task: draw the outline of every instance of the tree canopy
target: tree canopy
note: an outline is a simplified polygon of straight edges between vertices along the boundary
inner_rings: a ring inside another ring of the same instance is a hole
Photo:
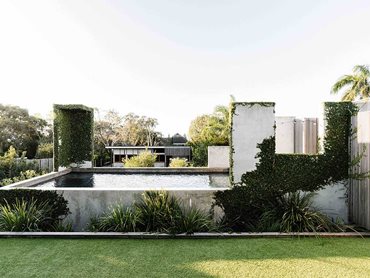
[[[333,86],[331,92],[332,94],[336,94],[340,91],[343,91],[342,100],[345,101],[352,101],[358,99],[368,99],[370,95],[370,71],[368,65],[356,65],[353,69],[353,75],[345,75],[340,78]]]
[[[95,158],[98,166],[102,166],[110,161],[109,152],[104,148],[107,146],[119,145],[138,146],[147,146],[160,145],[162,135],[155,129],[158,123],[157,119],[145,116],[141,116],[131,113],[122,116],[117,111],[110,110],[101,118],[98,111],[96,117],[98,120],[95,121],[94,132],[94,152],[96,156]]]
[[[4,154],[12,145],[17,150],[20,155],[25,150],[27,158],[33,158],[37,151],[38,146],[43,137],[47,137],[47,130],[51,128],[44,119],[29,115],[27,110],[17,106],[5,105],[0,104],[0,154]]]
[[[188,143],[192,148],[192,159],[194,166],[206,166],[208,158],[208,146],[215,145],[229,145],[229,131],[230,133],[229,124],[229,108],[226,106],[216,106],[213,113],[199,116],[192,121],[189,128],[189,132],[190,140]]]

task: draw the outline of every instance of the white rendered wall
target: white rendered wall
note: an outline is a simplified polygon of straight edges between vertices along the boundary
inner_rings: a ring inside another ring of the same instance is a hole
[[[316,194],[313,199],[313,208],[318,209],[325,214],[335,221],[339,219],[345,222],[343,223],[348,223],[348,214],[349,216],[348,210],[347,193],[348,181],[341,181],[343,182],[338,182],[332,185],[327,185],[322,189],[316,192]]]
[[[276,152],[279,153],[294,153],[295,149],[295,117],[276,117]]]
[[[208,149],[208,167],[217,168],[229,168],[230,166],[230,147],[228,146],[209,146]]]
[[[258,161],[255,157],[260,150],[257,148],[257,144],[262,143],[264,139],[267,139],[275,135],[274,124],[275,126],[275,120],[274,103],[233,103],[234,111],[232,117],[231,143],[232,171],[232,180],[237,183],[241,181],[241,176],[248,171],[256,170],[256,164]]]

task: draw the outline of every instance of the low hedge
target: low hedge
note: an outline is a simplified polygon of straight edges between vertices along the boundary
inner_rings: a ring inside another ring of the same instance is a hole
[[[14,189],[10,190],[0,190],[0,205],[4,205],[8,203],[10,205],[15,204],[17,199],[19,200],[23,200],[27,202],[31,202],[31,200],[41,203],[47,202],[50,208],[50,214],[51,224],[55,224],[59,221],[65,218],[70,212],[68,206],[68,201],[61,195],[54,191],[45,190],[21,189]]]

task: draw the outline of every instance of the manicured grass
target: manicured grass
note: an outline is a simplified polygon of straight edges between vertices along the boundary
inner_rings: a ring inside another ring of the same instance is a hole
[[[370,277],[370,239],[353,238],[321,239],[244,239],[174,240],[92,240],[39,239],[0,239],[0,277]]]

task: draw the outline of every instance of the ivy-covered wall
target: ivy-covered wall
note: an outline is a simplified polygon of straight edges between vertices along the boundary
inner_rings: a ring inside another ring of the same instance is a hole
[[[357,113],[357,107],[350,102],[333,103],[325,103],[324,111],[325,121],[324,153],[316,155],[296,154],[275,154],[275,136],[264,139],[261,143],[256,146],[260,149],[256,156],[258,159],[255,170],[247,172],[243,174],[240,183],[233,183],[231,190],[219,191],[215,194],[215,204],[224,209],[227,224],[238,230],[245,230],[247,225],[252,225],[258,221],[266,206],[269,206],[279,198],[288,192],[303,191],[316,191],[329,184],[347,179],[349,176],[350,156],[349,151],[349,140],[352,134],[351,125],[351,117]]]
[[[78,164],[84,161],[91,161],[93,154],[93,135],[94,113],[93,109],[82,105],[54,105],[54,171],[58,171],[59,166],[68,167],[70,164],[74,163]]]
[[[274,107],[274,103],[266,102],[257,103],[241,102],[231,103],[230,114],[231,112],[230,118],[231,122],[230,133],[230,177],[231,183],[240,182],[244,172],[254,170],[257,161],[255,155],[258,151],[257,144],[267,137],[273,136],[275,132],[274,128],[275,122]]]

